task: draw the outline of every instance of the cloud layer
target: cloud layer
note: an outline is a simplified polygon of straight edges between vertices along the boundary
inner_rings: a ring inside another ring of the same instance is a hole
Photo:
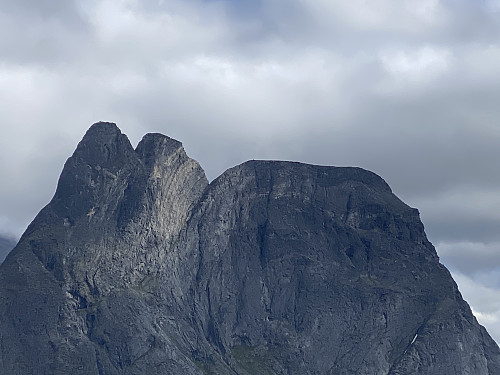
[[[211,180],[227,168],[251,158],[286,159],[328,165],[355,165],[370,169],[383,176],[402,199],[420,209],[427,232],[445,262],[454,270],[460,287],[465,290],[475,283],[486,297],[500,291],[499,251],[500,199],[500,107],[497,103],[500,93],[500,7],[498,1],[398,0],[351,1],[329,0],[206,1],[198,0],[178,1],[92,0],[87,2],[67,1],[56,6],[51,0],[6,0],[0,4],[0,109],[2,133],[0,140],[0,167],[3,177],[0,187],[0,232],[19,235],[36,213],[52,196],[62,165],[90,124],[99,120],[115,121],[135,144],[145,132],[161,132],[182,141],[190,155],[201,162]],[[469,298],[481,322],[500,321],[500,313],[482,299]],[[500,330],[491,328],[498,342]]]

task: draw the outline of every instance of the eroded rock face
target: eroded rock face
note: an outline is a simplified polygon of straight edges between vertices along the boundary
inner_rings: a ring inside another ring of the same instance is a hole
[[[200,166],[186,155],[179,142],[159,134],[147,134],[135,149],[113,123],[98,123],[91,127],[64,168],[53,200],[40,212],[0,269],[0,374],[334,374],[500,374],[500,350],[474,317],[427,239],[418,212],[401,202],[379,176],[358,168],[323,167],[287,162],[251,161],[231,169],[209,184]]]

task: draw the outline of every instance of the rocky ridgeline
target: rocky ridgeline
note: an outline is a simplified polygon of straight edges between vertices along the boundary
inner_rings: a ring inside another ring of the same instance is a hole
[[[290,162],[250,161],[229,170],[209,184],[199,164],[187,156],[180,142],[159,134],[147,134],[134,151],[126,136],[112,123],[93,124],[63,169],[54,198],[36,217],[0,268],[0,374],[94,374],[99,375],[138,374],[301,374],[422,374],[445,375],[465,374],[500,375],[500,349],[477,322],[425,234],[418,212],[401,202],[379,176],[359,168],[322,167]]]

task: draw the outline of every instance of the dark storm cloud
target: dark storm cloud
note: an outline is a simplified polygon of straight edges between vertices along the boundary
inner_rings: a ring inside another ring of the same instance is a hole
[[[0,139],[0,169],[4,177],[0,189],[0,232],[19,235],[40,208],[51,199],[61,167],[89,125],[98,120],[116,121],[135,145],[145,132],[162,132],[183,142],[189,155],[201,163],[211,180],[233,165],[254,158],[286,159],[326,165],[355,165],[370,169],[381,175],[405,202],[420,209],[427,232],[445,263],[455,268],[465,287],[472,291],[472,285],[484,285],[485,295],[494,295],[498,291],[478,276],[483,271],[497,276],[496,262],[500,205],[500,107],[497,103],[500,93],[500,7],[496,1],[400,0],[348,1],[325,0],[211,1],[176,1],[98,0],[86,2],[6,1],[0,4],[0,109],[2,132]],[[473,304],[475,311],[492,321],[500,312],[479,298]]]

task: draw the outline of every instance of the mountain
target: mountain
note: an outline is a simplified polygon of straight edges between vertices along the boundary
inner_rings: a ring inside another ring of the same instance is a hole
[[[276,161],[250,161],[230,169],[209,184],[200,165],[186,155],[180,142],[159,134],[147,134],[135,149],[114,123],[94,123],[65,164],[54,197],[29,226],[14,250],[0,267],[0,374],[93,374],[97,375],[198,374],[244,375],[289,374],[376,374],[393,375],[414,374],[445,375],[466,374],[489,375],[500,374],[500,349],[478,323],[425,234],[418,211],[401,202],[382,178],[361,168],[337,168]]]
[[[13,249],[16,244],[16,243],[13,239],[5,237],[0,237],[0,264],[1,264],[9,252]]]

